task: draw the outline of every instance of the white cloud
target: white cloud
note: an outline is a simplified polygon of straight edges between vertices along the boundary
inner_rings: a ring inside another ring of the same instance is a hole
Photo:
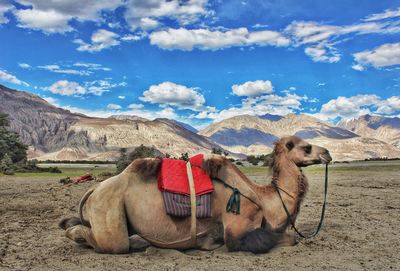
[[[269,94],[261,96],[255,97],[251,97],[243,99],[241,105],[238,107],[233,107],[221,110],[217,112],[211,112],[203,111],[196,115],[192,115],[192,118],[205,119],[211,119],[215,122],[217,122],[234,116],[246,114],[256,116],[263,115],[267,114],[284,115],[298,111],[301,109],[301,101],[306,100],[306,97],[302,97],[295,94],[287,93],[285,96],[281,96],[273,94]]]
[[[153,28],[156,27],[156,19],[161,19],[166,17],[177,20],[181,24],[186,24],[198,20],[199,16],[205,15],[209,12],[206,9],[207,0],[189,0],[185,1],[175,0],[168,0],[170,1],[160,0],[145,1],[139,0],[128,0],[126,6],[125,19],[133,31],[134,30],[139,27],[145,28],[149,27]]]
[[[68,25],[68,21],[72,18],[54,10],[48,10],[48,11],[32,9],[25,9],[23,10],[16,10],[14,13],[16,17],[19,22],[18,26],[22,28],[27,28],[35,30],[41,30],[47,34],[54,33],[63,33],[72,31],[74,29]]]
[[[83,67],[88,69],[89,70],[93,70],[95,71],[100,70],[107,71],[111,71],[111,69],[107,67],[105,67],[100,64],[94,63],[77,62],[72,65],[78,67]]]
[[[236,84],[232,86],[232,93],[238,96],[245,96],[252,97],[257,96],[268,93],[272,93],[273,91],[273,87],[271,81],[267,80],[258,80],[254,81],[250,81],[243,83],[245,84],[238,85]]]
[[[144,35],[126,35],[120,38],[122,39],[120,40],[125,41],[136,41],[140,40],[144,38]]]
[[[87,43],[80,39],[75,39],[74,42],[80,46],[77,49],[78,51],[97,52],[107,48],[109,48],[120,44],[120,43],[119,39],[118,41],[119,35],[113,32],[104,29],[100,29],[98,30],[92,34],[91,39],[91,43]]]
[[[353,54],[355,60],[358,64],[353,65],[353,69],[356,69],[362,71],[367,66],[371,65],[376,68],[380,68],[388,66],[396,65],[400,65],[400,43],[388,43],[380,46],[371,51],[365,51]]]
[[[175,113],[173,108],[167,107],[160,110],[133,109],[128,111],[119,111],[118,114],[125,115],[133,115],[141,117],[152,120],[156,118],[168,118],[177,120],[181,118]],[[73,112],[84,114],[88,116],[97,117],[108,117],[115,114],[115,112],[108,110],[96,110],[86,109],[70,106],[63,106],[62,108],[69,110]]]
[[[54,83],[50,86],[43,89],[50,91],[55,94],[66,96],[83,96],[89,94],[100,96],[104,93],[109,91],[113,88],[122,86],[126,86],[124,82],[118,83],[112,83],[107,80],[100,80],[90,81],[84,82],[82,86],[77,82],[65,80],[61,80]]]
[[[23,68],[24,69],[28,69],[32,67],[28,64],[26,63],[25,63],[18,63],[19,67]]]
[[[157,85],[153,85],[147,90],[143,92],[143,96],[139,98],[142,101],[148,102],[154,104],[166,105],[175,106],[183,109],[200,110],[204,107],[205,99],[203,95],[197,92],[194,88],[190,88],[183,85],[176,84],[172,82],[164,82]]]
[[[288,39],[278,32],[270,31],[262,31],[250,32],[245,28],[239,28],[226,31],[213,31],[206,29],[195,29],[191,30],[183,28],[176,29],[168,28],[168,29],[156,32],[150,34],[150,43],[164,49],[177,49],[190,51],[195,48],[206,50],[214,50],[236,46],[250,46],[254,45],[265,46],[269,45],[274,46],[288,46],[290,42]]]
[[[79,83],[71,81],[63,80],[61,80],[54,83],[50,86],[46,88],[49,91],[55,94],[57,94],[65,96],[79,96],[83,95],[87,93],[87,90],[83,87],[79,85]]]
[[[352,69],[360,71],[363,71],[365,69],[362,65],[358,64],[354,64],[353,66],[352,64]]]
[[[60,107],[60,105],[58,103],[58,99],[51,97],[41,97],[49,103],[55,106]]]
[[[365,21],[375,21],[380,20],[397,17],[400,17],[400,8],[393,10],[388,9],[381,13],[378,13],[367,16],[364,20]]]
[[[398,112],[400,112],[400,96],[393,96],[381,102],[377,110],[376,109],[376,113],[383,114],[392,114]]]
[[[107,109],[112,110],[118,110],[122,108],[120,105],[116,104],[108,104],[107,107]]]
[[[376,112],[377,113],[383,113],[384,109],[384,106],[391,106],[396,109],[396,99],[392,98],[390,101],[386,100],[382,100],[379,96],[375,95],[355,95],[357,96],[346,97],[340,96],[335,99],[333,99],[322,105],[320,112],[314,115],[317,117],[324,120],[333,120],[338,118],[342,118],[346,119],[359,117],[359,116]]]
[[[338,62],[340,59],[340,55],[336,50],[334,47],[322,43],[319,44],[313,47],[306,47],[305,50],[306,55],[310,56],[314,62],[327,62],[331,63]]]
[[[73,18],[80,22],[87,21],[99,22],[102,20],[101,13],[104,11],[112,11],[123,4],[121,0],[87,0],[83,1],[77,0],[43,1],[31,0],[17,0],[18,3],[30,8],[24,9],[15,10],[14,13],[16,18],[19,22],[18,26],[20,27],[43,31],[45,33],[65,33],[73,30],[72,26],[68,24]]]
[[[356,35],[373,33],[386,34],[400,32],[400,28],[394,23],[384,23],[370,22],[351,25],[338,26],[334,25],[326,25],[315,22],[295,21],[285,28],[285,34],[291,37],[295,46],[307,45],[305,53],[311,57],[314,62],[328,62],[330,63],[340,61],[340,55],[334,46],[343,40],[343,36],[351,34],[356,34]]]
[[[45,65],[43,66],[38,66],[37,68],[46,70],[51,72],[67,74],[80,75],[84,76],[88,76],[92,74],[93,72],[86,70],[79,70],[67,68],[68,69],[62,68],[58,65]]]
[[[117,97],[120,99],[125,99],[127,97],[125,96],[121,95]]]
[[[130,104],[129,103],[128,108],[133,109],[140,109],[144,107],[144,105],[142,104]]]
[[[5,70],[0,69],[0,81],[4,81],[9,82],[15,84],[22,85],[28,87],[29,85],[29,84],[17,78],[16,76],[9,73]]]
[[[149,18],[145,17],[147,18],[141,18],[140,21],[140,27],[145,30],[149,30],[157,28],[159,26],[159,22],[153,19]]]
[[[0,2],[0,24],[4,24],[9,22],[9,19],[5,16],[5,12],[6,13],[14,9],[13,5],[9,4],[11,3],[7,1],[4,1]]]
[[[96,81],[85,82],[85,86],[87,89],[89,94],[90,93],[99,96],[101,96],[103,93],[108,92],[113,88],[119,87],[123,86],[122,87],[126,86],[126,84],[125,82],[115,83],[111,83],[110,81],[106,80],[94,80]]]

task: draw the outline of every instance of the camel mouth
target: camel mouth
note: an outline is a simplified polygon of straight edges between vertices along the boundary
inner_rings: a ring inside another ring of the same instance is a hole
[[[328,154],[326,155],[319,155],[319,160],[320,158],[321,163],[326,164],[328,164],[332,161],[332,157]]]

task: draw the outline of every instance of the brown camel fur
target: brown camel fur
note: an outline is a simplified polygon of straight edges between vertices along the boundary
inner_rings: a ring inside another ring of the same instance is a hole
[[[145,248],[151,244],[162,248],[186,249],[193,248],[209,250],[215,249],[225,243],[229,251],[250,251],[254,253],[266,252],[277,245],[294,245],[295,237],[284,232],[289,222],[282,203],[272,185],[258,185],[250,180],[233,164],[223,156],[211,155],[204,158],[203,167],[211,177],[218,178],[238,189],[251,200],[241,196],[241,214],[227,213],[225,208],[232,191],[219,182],[214,182],[215,190],[212,194],[212,217],[197,220],[197,244],[194,248],[190,238],[190,218],[176,218],[166,214],[162,196],[157,186],[157,175],[161,162],[158,158],[136,159],[120,174],[101,183],[87,192],[80,204],[80,211],[85,206],[84,219],[71,218],[60,221],[60,227],[66,230],[66,236],[79,243],[86,243],[98,252],[116,254]],[[296,137],[284,137],[276,143],[272,168],[273,178],[280,189],[283,200],[294,219],[298,213],[300,205],[308,186],[306,178],[300,168],[308,165],[331,162],[331,158],[328,151],[321,147],[310,144]]]

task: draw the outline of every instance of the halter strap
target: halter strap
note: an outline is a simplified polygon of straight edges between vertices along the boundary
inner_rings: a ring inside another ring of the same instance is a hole
[[[280,189],[276,184],[275,182],[271,182],[274,187],[281,201],[288,218],[288,220],[295,232],[301,237],[305,239],[309,239],[316,236],[319,232],[322,226],[324,218],[326,206],[327,197],[328,181],[328,164],[326,164],[325,171],[325,183],[324,202],[322,208],[320,221],[315,231],[315,232],[308,236],[306,236],[299,231],[295,226],[294,222],[285,204],[279,191]]]

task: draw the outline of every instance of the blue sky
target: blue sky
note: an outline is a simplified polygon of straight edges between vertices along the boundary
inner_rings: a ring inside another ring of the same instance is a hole
[[[12,1],[0,0],[0,83],[12,88],[28,91],[39,95],[55,105],[93,116],[105,117],[114,114],[132,114],[151,119],[159,117],[173,118],[200,127],[240,114],[260,115],[271,114],[305,113],[333,122],[366,114],[400,116],[400,4],[396,1],[303,1],[263,1],[151,0],[147,1],[131,0],[44,1],[24,0]]]

